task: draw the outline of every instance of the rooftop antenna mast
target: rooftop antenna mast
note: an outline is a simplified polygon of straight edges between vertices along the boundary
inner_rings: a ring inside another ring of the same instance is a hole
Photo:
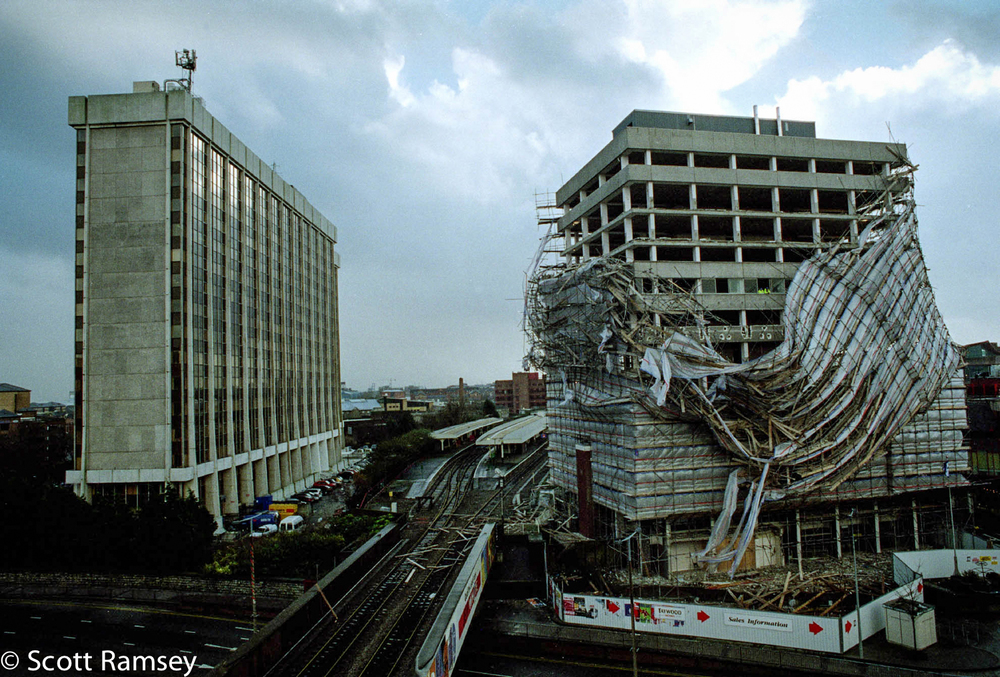
[[[196,70],[196,51],[185,49],[180,51],[175,51],[175,61],[176,65],[187,72],[187,77],[176,81],[191,93],[193,72]]]

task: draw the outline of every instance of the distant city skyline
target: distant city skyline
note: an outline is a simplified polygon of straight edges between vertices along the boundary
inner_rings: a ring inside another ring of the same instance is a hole
[[[66,100],[70,95],[129,92],[133,81],[178,78],[174,50],[197,49],[194,93],[333,222],[339,232],[343,381],[362,387],[372,383],[489,383],[521,369],[525,346],[520,327],[524,276],[542,234],[535,221],[535,192],[554,192],[609,139],[609,130],[634,108],[748,116],[757,103],[762,115],[815,122],[819,138],[905,142],[919,170],[916,181],[921,241],[940,308],[954,340],[963,344],[1000,338],[1000,302],[989,283],[1000,273],[995,139],[1000,137],[1000,8],[993,3],[934,0],[822,3],[803,0],[672,2],[574,0],[470,3],[453,0],[384,5],[364,0],[281,2],[252,5],[214,1],[10,0],[0,5],[0,26],[8,67],[0,97],[0,148],[5,209],[0,216],[0,329],[0,380],[32,389],[36,401],[66,401],[73,386],[73,220],[75,140],[66,122]]]

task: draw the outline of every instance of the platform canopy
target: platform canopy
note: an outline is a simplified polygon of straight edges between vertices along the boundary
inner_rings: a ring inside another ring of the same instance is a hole
[[[502,422],[500,418],[491,417],[479,419],[434,431],[430,435],[431,439],[442,440],[451,440],[458,439],[480,429],[490,427]]]
[[[522,444],[536,437],[546,429],[547,421],[545,415],[531,415],[513,420],[486,433],[477,440],[477,445],[484,446],[511,445]]]

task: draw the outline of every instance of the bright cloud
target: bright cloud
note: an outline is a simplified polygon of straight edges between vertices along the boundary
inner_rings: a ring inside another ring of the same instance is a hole
[[[837,101],[837,107],[868,105],[878,102],[887,102],[892,107],[910,108],[914,105],[933,105],[951,112],[961,111],[972,105],[994,103],[1000,93],[1000,66],[985,64],[954,41],[948,40],[923,56],[911,65],[894,68],[875,66],[852,70],[825,81],[817,77],[789,81],[787,93],[778,101],[780,105],[806,119],[819,119],[832,101]]]
[[[707,112],[723,112],[729,108],[722,94],[752,78],[779,50],[798,35],[806,14],[806,3],[801,0],[774,1],[722,0],[680,0],[669,2],[653,0],[624,0],[625,13],[620,36],[611,43],[620,56],[628,61],[654,70],[661,78],[672,107]]]

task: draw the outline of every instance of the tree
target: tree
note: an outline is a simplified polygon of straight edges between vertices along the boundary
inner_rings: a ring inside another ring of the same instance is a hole
[[[486,399],[483,403],[483,415],[486,417],[495,417],[500,418],[499,413],[494,402],[490,399]]]

